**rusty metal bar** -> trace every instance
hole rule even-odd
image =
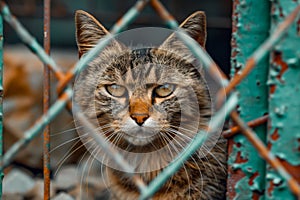
[[[38,56],[40,60],[52,70],[59,81],[62,81],[66,79],[66,78],[59,66],[56,63],[44,50],[39,44],[34,37],[30,35],[30,34],[17,19],[14,15],[11,14],[8,6],[2,1],[0,3],[0,7],[1,13],[4,17],[5,21],[14,29],[23,43],[34,53]],[[68,103],[68,110],[70,110],[71,105],[72,104]],[[60,95],[62,91],[61,90],[58,94]],[[66,82],[65,81],[66,86],[69,82]],[[68,79],[68,81],[72,80]]]
[[[24,137],[15,143],[5,154],[0,164],[0,170],[2,170],[9,165],[11,161],[22,148],[23,148],[39,134],[45,127],[49,123],[62,111],[67,102],[72,98],[73,92],[71,88],[67,87],[54,104],[49,108],[48,112],[44,114],[40,119],[36,121],[35,125],[24,133]],[[82,58],[84,59],[79,60],[75,66],[74,72],[75,74],[79,73],[82,69],[86,67],[87,65],[94,57],[98,53],[107,45],[112,37],[112,35],[108,35],[106,40],[102,40],[98,43],[94,49],[87,53],[88,54]]]
[[[24,137],[19,140],[4,154],[3,158],[0,163],[0,170],[2,170],[10,164],[12,160],[21,149],[22,149],[40,133],[43,131],[44,127],[49,123],[62,111],[65,106],[67,101],[71,99],[72,95],[73,94],[72,89],[69,88],[65,90],[65,91],[56,101],[49,109],[47,113],[42,115],[31,128],[24,132]]]
[[[121,32],[128,24],[132,23],[132,22],[140,13],[149,2],[149,0],[138,0],[133,7],[132,7],[124,14],[122,18],[117,21],[110,30],[110,33],[115,34]]]
[[[35,125],[24,133],[24,137],[15,143],[5,154],[0,164],[0,170],[2,170],[9,165],[11,161],[22,148],[23,148],[41,132],[47,124],[53,120],[62,110],[66,104],[71,98],[73,94],[72,88],[67,87],[54,104],[49,108],[48,112],[44,114],[40,119],[36,121]],[[86,56],[79,60],[72,71],[73,75],[74,76],[87,66],[87,63],[91,62],[94,57],[109,43],[113,36],[110,34],[105,38],[107,39],[102,40],[97,44],[95,48],[88,52]],[[62,78],[67,79],[68,75],[67,75]]]
[[[292,12],[292,17],[288,15],[289,23],[293,22],[287,32],[286,36],[281,42],[276,45],[271,54],[268,85],[269,83],[269,111],[270,119],[268,125],[268,148],[296,181],[300,184],[300,150],[299,146],[300,142],[300,100],[299,102],[300,93],[299,89],[300,75],[300,16],[299,12],[300,8],[300,1],[295,1],[279,0],[277,1],[272,1],[271,20],[271,33],[278,25],[283,28],[283,24],[287,23],[285,19],[287,15]],[[284,199],[295,199],[294,193],[300,199],[299,193],[296,193],[294,188],[291,192],[289,187],[290,183],[282,178],[278,172],[267,165],[266,184],[265,199],[268,200],[279,198]],[[292,19],[296,17],[296,21]]]
[[[150,4],[160,17],[165,21],[166,25],[167,25],[171,28],[178,28],[178,23],[175,19],[168,11],[159,0],[151,0],[150,3]]]
[[[267,122],[268,121],[268,117],[270,116],[266,115],[261,117],[260,117],[256,119],[252,120],[247,123],[248,126],[252,128],[263,124]],[[241,130],[239,126],[234,126],[229,129],[222,132],[223,136],[224,137],[228,139],[239,133]]]
[[[73,94],[72,88],[69,87],[68,86],[58,99],[50,108],[47,113],[43,114],[43,115],[40,119],[36,121],[35,125],[24,133],[24,137],[14,144],[5,154],[0,164],[0,170],[2,170],[9,165],[11,161],[22,148],[23,148],[40,133],[48,123],[50,123],[62,110],[66,104],[71,98]],[[108,44],[112,37],[112,35],[108,35],[106,40],[100,40],[96,47],[89,52],[82,59],[78,61],[74,70],[74,75],[78,73],[87,66],[87,63],[91,62],[94,57],[98,53]]]
[[[3,158],[3,119],[3,39],[4,41],[3,32],[3,18],[1,14],[0,17],[0,162]],[[2,183],[4,175],[4,174],[3,170],[0,170],[0,199],[2,199]]]
[[[4,19],[16,32],[21,40],[30,50],[36,54],[43,63],[48,65],[55,75],[59,80],[63,78],[64,76],[60,68],[53,59],[49,56],[47,54],[44,50],[39,44],[34,37],[30,35],[30,34],[17,19],[16,17],[12,15],[10,11],[8,6],[2,1],[0,3],[0,11]]]
[[[0,170],[5,168],[11,161],[19,151],[27,145],[33,138],[37,136],[44,127],[51,121],[52,121],[57,114],[62,111],[67,102],[72,98],[73,92],[71,88],[67,87],[56,102],[51,106],[47,113],[44,114],[35,124],[35,125],[24,133],[25,137],[21,139],[17,142],[8,150],[0,164]],[[110,42],[114,35],[110,34],[104,39],[100,40],[98,44],[81,59],[77,62],[74,68],[70,72],[65,75],[60,83],[68,84],[71,79],[70,77],[74,77],[78,73],[87,66],[87,63],[91,62],[96,55],[101,52],[102,49],[104,49],[106,45]]]
[[[280,40],[288,30],[291,25],[295,20],[300,10],[300,5],[298,5],[291,13],[291,14],[286,17],[284,21],[277,26],[274,30],[274,31],[266,41],[255,51],[252,54],[247,61],[243,70],[239,73],[234,76],[227,87],[225,89],[225,95],[226,95],[249,74],[256,65],[258,63],[264,58],[267,54]],[[224,93],[220,93],[218,96],[219,101],[221,101],[225,98]]]
[[[43,136],[43,164],[44,184],[44,200],[49,200],[50,198],[50,124],[49,124],[45,126]],[[51,5],[51,0],[44,0],[44,49],[46,54],[50,56],[50,43],[51,39],[50,34],[50,25],[51,13],[50,15],[51,8],[50,3]],[[45,64],[44,66],[43,83],[43,113],[45,114],[47,113],[50,106],[50,69],[49,65]]]
[[[256,133],[251,130],[247,125],[247,124],[243,122],[236,111],[233,111],[230,116],[231,116],[232,120],[241,128],[242,132],[252,144],[258,151],[262,158],[264,158],[281,176],[285,180],[286,180],[288,185],[292,192],[296,195],[299,200],[300,197],[300,187],[298,183],[289,173],[281,163],[272,152],[268,150],[268,149],[256,134]]]

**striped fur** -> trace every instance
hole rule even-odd
[[[210,96],[201,71],[201,66],[193,57],[189,50],[172,34],[159,48],[144,48],[133,50],[114,41],[83,71],[78,79],[81,84],[75,84],[75,98],[88,118],[96,121],[109,141],[120,148],[131,152],[148,153],[164,147],[174,141],[171,151],[161,154],[155,158],[143,157],[136,168],[163,166],[170,161],[172,151],[181,150],[188,144],[198,131],[206,128],[211,116]],[[152,199],[223,199],[225,194],[226,172],[226,142],[221,138],[215,147],[204,157],[198,157],[203,153],[199,151],[187,161],[184,165],[155,195]],[[81,10],[76,12],[76,34],[79,54],[82,55],[95,45],[98,40],[108,33],[100,23],[90,15]],[[129,200],[138,199],[138,191],[130,179],[122,172],[107,167],[107,173],[109,178],[111,194],[111,199]],[[187,33],[204,47],[206,39],[206,29],[205,16],[203,12],[195,12],[180,25]],[[137,174],[148,184],[162,169]],[[161,97],[159,94],[168,94]],[[180,133],[185,135],[180,137]]]

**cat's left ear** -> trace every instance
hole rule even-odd
[[[191,37],[195,40],[204,48],[205,46],[207,33],[206,30],[206,16],[204,12],[202,11],[197,11],[184,20],[181,24],[180,27],[181,28]],[[174,34],[173,34],[164,42],[162,46],[167,45],[171,47],[175,45],[176,47],[176,42],[178,42],[179,38],[178,40]]]
[[[98,42],[99,40],[109,33],[100,22],[91,15],[88,13],[82,10],[78,10],[75,14],[76,37],[77,46],[78,46],[79,57],[80,57],[89,50],[93,48]]]

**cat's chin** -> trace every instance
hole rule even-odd
[[[143,146],[149,144],[156,139],[158,134],[159,134],[160,129],[157,128],[156,124],[155,124],[150,120],[142,126],[139,126],[135,124],[136,123],[131,120],[127,122],[125,126],[122,127],[123,137],[126,141],[133,145],[138,146]]]
[[[143,137],[133,136],[125,133],[123,136],[124,139],[131,144],[137,146],[143,146],[151,143],[156,137],[154,136],[147,137]]]
[[[128,142],[133,145],[138,146],[143,146],[148,144],[152,142],[156,137],[157,132],[153,129],[138,127],[132,127],[130,131],[128,131],[124,132],[123,138]]]

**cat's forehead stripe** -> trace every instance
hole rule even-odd
[[[146,79],[151,79],[149,80],[156,81],[157,79],[157,72],[155,72],[155,67],[153,67],[152,63],[152,59],[151,48],[145,48],[141,49],[136,49],[131,51],[130,56],[129,66],[126,73],[126,79],[125,77],[126,82],[134,82],[135,80],[146,81]]]
[[[146,84],[151,83],[162,84],[165,82],[176,81],[180,76],[181,78],[184,76],[193,79],[202,79],[201,75],[193,65],[193,63],[190,63],[186,60],[179,57],[175,54],[161,49],[153,48],[143,48],[145,49],[129,50],[125,51],[112,58],[112,62],[102,63],[107,73],[108,71],[111,77],[102,76],[103,80],[111,81],[120,84]],[[184,79],[187,81],[189,79]]]

